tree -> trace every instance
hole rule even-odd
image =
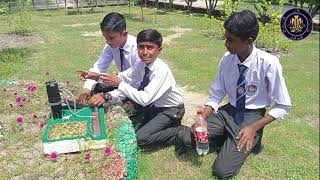
[[[186,11],[191,12],[192,6],[192,4],[193,0],[185,0],[186,4],[187,4],[188,10]]]
[[[209,17],[210,18],[211,18],[213,11],[215,8],[217,4],[218,0],[209,0],[205,0],[207,13]],[[209,1],[209,5],[208,6],[208,1]]]

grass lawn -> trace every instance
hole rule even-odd
[[[307,39],[292,43],[289,48],[288,54],[280,58],[293,106],[289,115],[284,121],[277,121],[265,128],[263,142],[264,148],[262,153],[257,156],[250,156],[242,168],[240,174],[234,179],[319,179],[319,33],[313,32]],[[57,10],[31,12],[31,18],[30,29],[40,35],[44,42],[27,48],[13,49],[0,51],[0,79],[20,79],[45,81],[50,77],[62,82],[69,80],[80,88],[82,83],[77,78],[76,70],[90,68],[99,56],[105,43],[101,35],[96,37],[83,36],[84,33],[100,31],[98,24],[106,13],[113,11],[128,14],[128,9],[124,7],[107,7],[97,9],[98,13],[77,15],[66,15],[63,10]],[[190,16],[180,12],[170,13],[162,12],[157,15],[157,23],[154,23],[153,10],[145,9],[145,21],[141,22],[135,17],[139,17],[139,8],[132,8],[132,17],[127,16],[127,23],[129,34],[136,35],[141,30],[147,28],[159,29],[163,36],[169,36],[175,34],[170,28],[189,28],[193,30],[173,40],[170,45],[164,44],[161,58],[165,59],[171,66],[179,86],[187,86],[190,91],[207,93],[211,83],[215,77],[220,59],[226,50],[222,40],[210,39],[206,36],[206,26],[198,16]],[[138,179],[211,179],[211,166],[216,156],[215,152],[200,158],[193,150],[179,157],[175,155],[173,146],[152,152],[140,152],[138,156]],[[2,166],[12,166],[12,168],[24,168],[23,158],[17,157],[13,154],[9,154],[6,158],[0,158],[0,179],[8,178],[26,173],[26,171],[1,172]],[[13,140],[7,142],[6,147],[14,146],[17,142],[27,142],[31,145],[40,139],[34,139],[32,135],[26,134],[22,137],[15,133],[8,133],[5,138]],[[5,16],[0,16],[0,33],[9,32],[9,27],[6,23]],[[30,168],[39,168],[36,161],[31,159]],[[0,107],[0,115],[7,115],[5,107]],[[70,173],[67,178],[74,179],[78,173]],[[84,26],[72,27],[67,25],[82,24]],[[70,170],[83,170],[66,166]],[[114,64],[111,71],[115,70]],[[49,77],[45,75],[49,71]]]

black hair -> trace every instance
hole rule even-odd
[[[162,43],[162,36],[159,32],[154,29],[145,29],[147,30],[143,30],[138,33],[137,38],[137,44],[143,42],[152,42],[158,45],[158,47],[161,47]]]
[[[111,12],[105,16],[100,24],[100,27],[102,31],[109,31],[122,32],[126,30],[126,22],[124,16],[119,13],[115,12]]]
[[[254,41],[257,37],[259,32],[259,24],[255,14],[252,12],[248,10],[243,10],[243,11],[235,13],[229,16],[225,22],[224,21],[224,26],[225,30],[226,30],[233,35],[240,38],[242,41],[246,40],[251,37]]]

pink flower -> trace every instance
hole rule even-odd
[[[45,123],[39,122],[39,128],[41,129],[45,129]]]
[[[33,92],[37,90],[37,86],[35,84],[31,84],[27,86],[27,90],[30,92]]]
[[[110,154],[110,150],[111,151],[110,147],[106,147],[105,150],[106,157],[107,156],[111,155]]]
[[[57,152],[51,152],[50,154],[50,158],[52,161],[56,161],[58,156]]]
[[[92,158],[91,157],[90,151],[89,153],[88,151],[85,155],[85,160],[86,162],[90,162]]]
[[[48,153],[44,153],[44,157],[47,158],[50,156]]]
[[[22,98],[20,97],[16,97],[16,101],[15,99],[16,103],[21,103],[22,102]]]
[[[23,105],[21,104],[20,103],[19,108],[23,108]]]
[[[21,98],[21,101],[24,102],[26,101],[26,98]]]
[[[32,117],[35,121],[36,120],[38,119],[38,115],[34,114],[33,113]]]
[[[24,121],[23,117],[18,117],[16,120],[17,123],[22,124]]]

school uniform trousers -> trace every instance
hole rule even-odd
[[[215,160],[213,164],[212,170],[214,175],[221,179],[225,179],[237,175],[239,172],[241,167],[244,163],[250,152],[245,152],[245,147],[239,152],[236,147],[239,142],[236,138],[241,129],[253,123],[264,116],[266,111],[266,108],[256,109],[245,109],[244,120],[241,125],[237,125],[234,121],[235,109],[231,104],[227,104],[219,108],[219,112],[215,114],[213,113],[208,117],[207,121],[210,146],[216,148],[220,149]],[[190,128],[186,127],[180,129],[179,138],[185,146],[195,147],[195,140]],[[253,144],[253,148],[257,144],[258,140],[261,140],[263,132],[263,128],[257,131]]]

